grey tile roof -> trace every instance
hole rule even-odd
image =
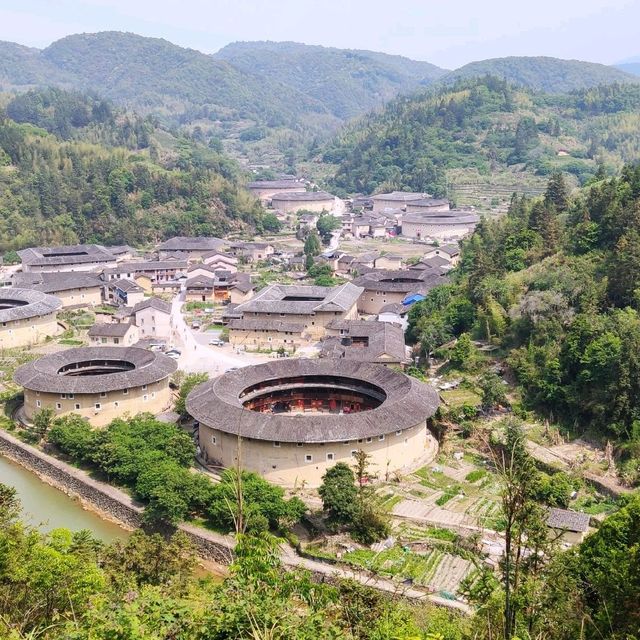
[[[436,286],[448,282],[447,278],[431,268],[420,270],[415,269],[403,270],[371,270],[355,279],[352,283],[369,291],[376,291],[406,293],[426,293]]]
[[[438,250],[451,256],[452,257],[456,256],[460,254],[460,249],[458,246],[454,245],[444,245],[436,248],[438,249]]]
[[[59,298],[52,296],[36,290],[11,287],[7,288],[0,288],[0,322],[9,322],[37,317],[49,314],[57,310],[63,305]]]
[[[326,357],[343,358],[362,362],[381,363],[403,363],[407,361],[405,345],[404,330],[398,325],[384,322],[344,320],[340,321],[334,321],[328,325],[327,329],[331,330],[342,331],[342,335],[324,337],[322,341],[320,357]],[[366,339],[369,344],[365,346],[358,343],[359,339]]]
[[[587,532],[589,525],[590,515],[579,512],[556,508],[550,508],[547,520],[547,525],[553,528],[576,532]]]
[[[105,270],[105,273],[135,273],[146,272],[180,270],[186,271],[189,263],[185,260],[166,260],[162,261],[130,262]]]
[[[328,311],[336,311],[341,312],[348,311],[356,302],[362,292],[361,288],[348,283],[332,287],[275,284],[267,286],[250,300],[239,305],[238,309],[243,312],[261,313],[313,315],[317,312]]]
[[[327,359],[314,360],[299,358],[291,358],[243,368],[225,374],[194,389],[187,398],[187,409],[194,418],[204,424],[227,433],[260,440],[288,442],[337,442],[377,436],[416,426],[434,414],[439,404],[439,395],[434,388],[389,368],[378,365],[343,360]],[[279,379],[286,379],[288,384],[298,385],[308,376],[329,376],[328,384],[335,388],[335,379],[339,378],[347,385],[373,385],[385,398],[381,405],[372,410],[350,414],[314,413],[302,415],[272,414],[260,413],[244,409],[240,395],[251,386],[270,381],[275,385]]]
[[[216,237],[184,237],[180,236],[171,238],[159,244],[157,249],[161,251],[182,251],[186,252],[195,251],[206,251],[217,250],[226,245],[225,241]]]
[[[256,181],[250,182],[245,185],[247,189],[288,189],[299,188],[302,192],[306,191],[304,184],[295,180],[264,180],[262,181]]]
[[[15,273],[13,280],[16,286],[32,289],[46,293],[53,294],[74,289],[83,289],[101,287],[105,284],[99,276],[80,272],[27,272],[25,273]]]
[[[116,289],[115,288],[119,289],[124,292],[128,293],[135,292],[141,292],[145,290],[142,287],[136,283],[130,280],[126,279],[118,279],[108,283],[108,287]]]
[[[397,191],[395,191],[388,193],[384,193],[371,196],[371,200],[376,201],[399,201],[404,202],[420,200],[430,197],[430,195],[426,193]]]
[[[427,198],[422,198],[424,199],[411,200],[411,207],[425,207],[423,208],[440,207],[445,205],[449,205],[449,200],[445,199]]]
[[[132,309],[132,313],[136,313],[148,308],[152,308],[159,311],[169,314],[171,313],[171,305],[163,300],[154,297],[150,297],[136,304]]]
[[[53,247],[37,247],[20,250],[18,252],[23,264],[31,266],[51,266],[69,264],[98,263],[115,262],[115,255],[103,246],[95,244],[80,244],[78,245],[73,245]]]
[[[165,379],[177,369],[177,362],[163,354],[134,347],[116,347],[80,347],[49,354],[19,367],[16,371],[14,377],[15,382],[25,388],[35,391],[51,393],[98,393],[125,389],[153,383]],[[103,363],[131,363],[132,369],[97,375],[65,375],[57,372],[73,363],[96,363],[96,367]]]
[[[274,208],[277,201],[307,201],[312,202],[331,201],[335,200],[335,196],[329,193],[322,191],[317,192],[289,193],[275,194],[272,199],[272,203],[274,203]]]
[[[89,329],[88,334],[89,337],[124,337],[129,330],[131,329],[132,325],[125,323],[96,323]]]

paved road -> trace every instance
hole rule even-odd
[[[270,357],[260,354],[247,354],[242,352],[238,353],[228,344],[223,347],[212,346],[208,344],[212,337],[217,337],[215,333],[192,331],[186,324],[181,308],[185,301],[185,292],[181,291],[172,301],[171,318],[172,335],[171,344],[182,351],[178,361],[179,368],[189,373],[206,372],[212,377],[220,374],[233,367],[242,367],[269,361]]]

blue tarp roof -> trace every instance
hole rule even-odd
[[[425,299],[425,296],[421,294],[411,294],[407,296],[402,300],[402,304],[406,306],[410,305]]]

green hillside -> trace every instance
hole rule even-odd
[[[634,77],[618,68],[606,65],[575,60],[566,60],[550,57],[518,57],[514,56],[473,62],[451,72],[441,80],[445,83],[450,84],[460,79],[474,78],[489,75],[507,80],[511,84],[552,93],[563,93],[605,84],[636,82]]]
[[[578,91],[567,95],[551,95],[512,87],[502,80],[487,77],[457,82],[455,86],[395,100],[381,113],[370,115],[352,125],[323,150],[322,159],[336,167],[331,187],[350,193],[392,189],[408,189],[456,196],[456,183],[483,182],[480,178],[511,191],[541,192],[545,176],[556,170],[561,170],[574,176],[575,184],[585,182],[597,172],[600,162],[608,172],[617,170],[626,162],[635,161],[640,153],[640,85],[614,85]],[[509,193],[498,190],[493,195],[507,198]],[[470,197],[465,203],[481,204]]]
[[[256,74],[270,82],[277,82],[293,87],[302,93],[321,102],[334,115],[342,119],[353,117],[382,104],[399,94],[409,92],[422,85],[426,86],[443,75],[445,71],[427,62],[419,62],[403,57],[367,51],[342,49],[314,46],[291,42],[267,42],[236,42],[228,45],[215,54],[216,59],[227,61],[241,70]]]
[[[175,235],[218,235],[259,224],[263,209],[240,186],[240,174],[234,163],[212,149],[160,129],[150,120],[117,110],[103,99],[53,89],[28,92],[8,101],[5,108],[8,117],[0,117],[0,252],[31,246],[86,242],[144,244]]]

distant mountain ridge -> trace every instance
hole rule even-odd
[[[405,57],[363,50],[342,49],[290,42],[261,41],[257,42],[235,42],[225,46],[213,56],[217,59],[227,61],[243,71],[254,73],[266,79],[291,86],[323,103],[333,114],[342,119],[347,119],[379,106],[399,94],[411,92],[416,89],[430,84],[448,72],[428,62],[416,61]]]
[[[513,56],[472,62],[447,74],[441,79],[441,83],[452,84],[458,80],[490,75],[506,80],[511,84],[552,93],[563,93],[608,84],[638,82],[635,77],[621,69],[603,64],[541,56],[537,57]]]

